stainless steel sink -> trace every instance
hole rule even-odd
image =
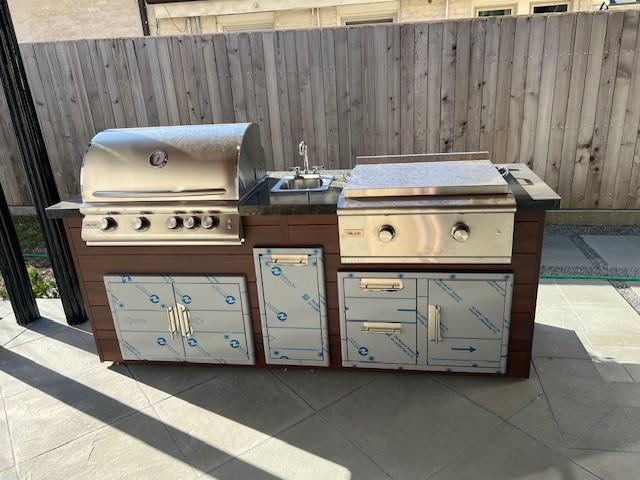
[[[334,176],[311,174],[305,175],[282,177],[271,189],[271,192],[276,193],[287,193],[310,192],[319,192],[327,190],[330,186]]]

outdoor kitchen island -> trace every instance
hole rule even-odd
[[[509,328],[500,333],[506,349],[506,376],[527,377],[529,372],[539,269],[542,245],[545,211],[559,207],[559,197],[523,164],[509,164],[506,177],[517,204],[515,215],[511,261],[507,264],[450,264],[436,263],[414,264],[341,264],[337,209],[339,195],[350,171],[325,172],[336,177],[327,191],[299,194],[275,194],[270,191],[278,179],[270,177],[239,205],[244,234],[243,245],[174,246],[87,246],[81,237],[82,218],[79,197],[48,208],[49,217],[63,221],[73,252],[74,260],[101,360],[119,362],[149,361],[124,358],[105,285],[105,277],[115,276],[117,282],[126,282],[141,276],[154,278],[201,276],[217,278],[246,279],[246,296],[239,286],[242,307],[250,320],[243,334],[247,337],[234,344],[248,356],[216,363],[241,363],[259,366],[278,365],[328,366],[335,368],[362,366],[343,358],[344,343],[341,339],[340,282],[349,276],[361,280],[400,271],[406,288],[399,292],[391,285],[378,290],[383,298],[399,293],[401,304],[409,304],[409,308],[396,308],[407,318],[415,315],[415,285],[431,276],[432,281],[479,273],[490,285],[494,278],[504,277],[512,290],[511,304],[505,316],[510,318]],[[277,328],[270,329],[268,335],[274,343],[264,348],[265,328],[286,317],[265,295],[282,293],[282,287],[271,288],[264,282],[269,280],[260,268],[262,257],[278,266],[269,274],[296,270],[300,266],[287,266],[305,259],[314,270],[319,306],[303,296],[304,301],[316,309],[318,322],[317,329],[321,345],[308,346],[308,339],[298,338],[302,345],[301,351],[318,350],[318,359],[291,360],[279,350],[294,352],[295,348],[274,344],[278,341]],[[394,337],[400,332],[372,318],[371,335],[376,339]],[[161,320],[167,335],[151,339],[161,347],[171,336],[180,338],[181,331],[172,332],[165,312]],[[451,347],[457,354],[473,355],[479,346],[464,339],[459,347]],[[369,367],[375,367],[376,358],[363,345],[355,349],[354,355],[364,355]],[[489,372],[488,368],[475,368],[440,367],[433,370]],[[429,331],[429,344],[445,343],[447,336]],[[385,306],[394,306],[393,300],[387,297],[373,310],[384,317]],[[407,368],[391,354],[383,368]],[[400,338],[398,351],[407,351],[410,358],[413,347]],[[165,359],[169,361],[217,362],[196,358]],[[286,295],[276,300],[295,303],[299,298]],[[416,331],[416,326],[408,322],[410,335]],[[124,321],[134,325],[137,319],[128,317]],[[414,323],[426,323],[426,319],[417,318]],[[498,373],[501,367],[495,366],[492,373]],[[298,326],[300,332],[304,332],[304,326]]]

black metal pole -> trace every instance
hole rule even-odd
[[[8,295],[18,324],[25,326],[40,317],[35,298],[32,290],[16,232],[13,224],[8,206],[0,184],[0,271],[3,276]]]
[[[142,28],[143,34],[145,36],[150,36],[150,31],[148,19],[148,15],[146,3],[146,0],[138,0],[138,3]]]
[[[7,0],[0,0],[0,78],[5,94],[28,182],[31,195],[41,226],[68,323],[74,325],[85,322],[87,318],[69,248],[63,227],[59,221],[48,220],[45,208],[60,201],[50,164],[43,136],[38,121],[8,6]]]

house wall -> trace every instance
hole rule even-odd
[[[8,0],[13,21],[19,42],[37,42],[97,38],[142,36],[142,29],[137,0]]]

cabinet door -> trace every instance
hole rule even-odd
[[[174,293],[171,281],[168,277],[157,276],[108,275],[104,277],[105,286],[122,354],[123,359],[168,360],[184,361],[184,348],[181,336],[171,333],[169,323],[169,313],[168,309],[174,306]]]
[[[245,277],[209,276],[174,276],[172,277],[178,307],[184,310],[178,315],[187,316],[192,332],[184,337],[184,349],[188,361],[211,363],[254,364],[255,360],[250,322],[250,310]]]
[[[429,280],[429,301],[428,320],[430,333],[428,345],[428,365],[449,367],[453,370],[457,367],[475,367],[494,368],[498,371],[503,371],[506,363],[508,332],[508,300],[511,296],[512,275],[495,276],[487,278],[479,278],[468,274],[466,278],[438,278]],[[439,339],[436,334],[439,327]]]
[[[274,249],[254,249],[254,258],[256,268],[266,362],[272,364],[318,365],[325,366],[329,365],[326,307],[322,249]]]

